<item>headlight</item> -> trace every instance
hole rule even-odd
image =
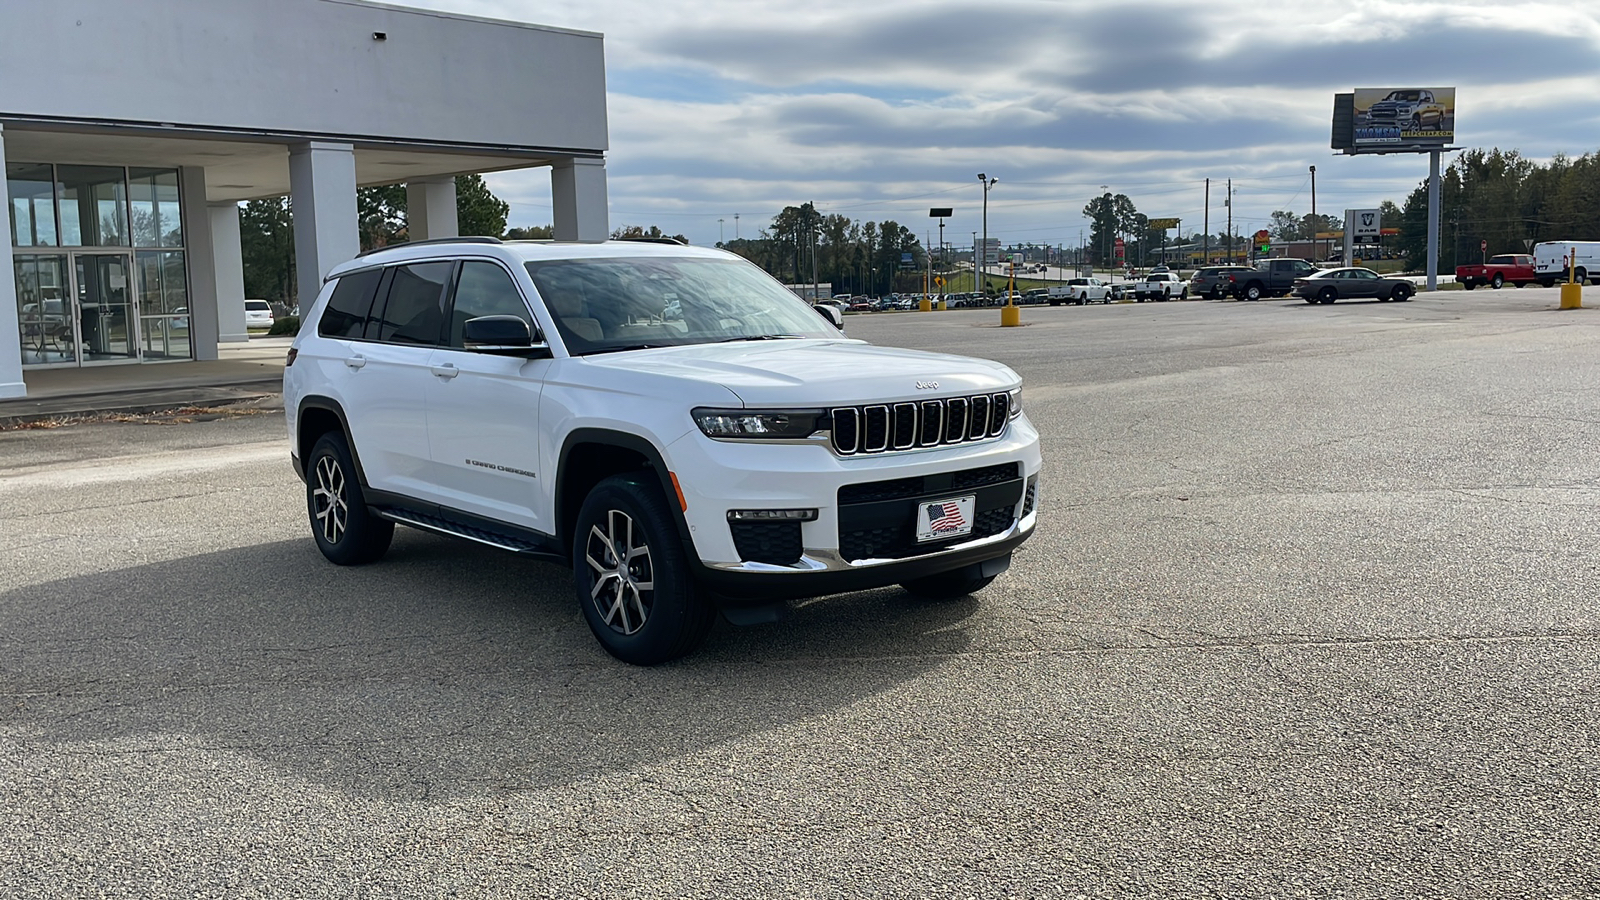
[[[735,440],[783,439],[805,439],[816,431],[825,411],[815,409],[803,410],[725,410],[700,408],[692,411],[693,418],[703,433],[714,439]]]
[[[1009,391],[1009,418],[1014,419],[1018,417],[1022,411],[1022,390],[1020,387]]]

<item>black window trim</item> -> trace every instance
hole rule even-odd
[[[492,257],[462,257],[455,260],[457,264],[450,280],[444,305],[444,320],[439,348],[459,352],[471,352],[463,348],[450,345],[450,325],[454,311],[457,288],[466,263],[471,262],[485,262],[496,266],[506,274],[523,305],[527,315],[534,342],[548,342],[538,318],[534,311],[534,307],[518,282],[516,272],[506,265],[500,259]]]

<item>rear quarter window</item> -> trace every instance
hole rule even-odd
[[[318,324],[318,334],[323,337],[344,338],[361,338],[382,273],[381,269],[374,268],[341,277]]]

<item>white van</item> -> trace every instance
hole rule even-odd
[[[1536,244],[1534,248],[1535,273],[1541,285],[1547,287],[1568,280],[1569,254],[1576,252],[1575,276],[1578,283],[1590,282],[1600,286],[1600,241],[1557,241]]]

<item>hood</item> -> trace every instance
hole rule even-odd
[[[1005,390],[1020,384],[1016,373],[1001,363],[961,356],[883,347],[842,339],[798,339],[668,347],[582,357],[587,365],[721,386],[737,395],[747,408],[806,408],[931,399]]]

